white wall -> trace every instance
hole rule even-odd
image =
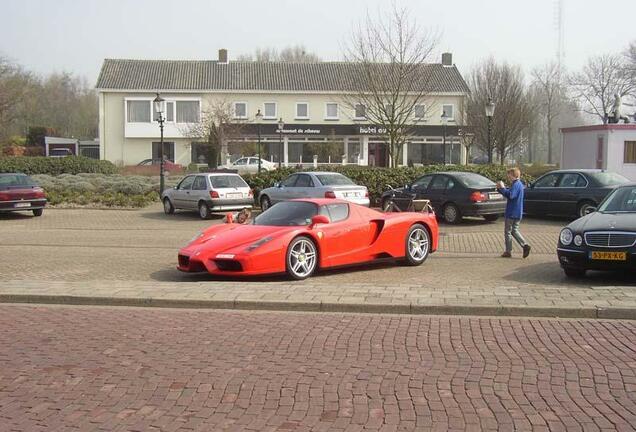
[[[608,163],[607,170],[614,171],[620,173],[631,180],[636,182],[636,164],[632,163],[624,163],[624,153],[625,141],[636,141],[636,130],[624,130],[613,130],[609,134],[608,158],[607,156]]]

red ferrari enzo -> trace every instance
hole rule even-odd
[[[259,215],[249,224],[228,223],[212,226],[197,236],[185,247],[178,252],[178,269],[187,272],[206,272],[216,275],[256,275],[286,273],[293,279],[304,279],[312,275],[316,270],[355,264],[390,258],[403,260],[407,265],[421,265],[438,247],[438,227],[434,213],[411,212],[385,213],[344,201],[332,199],[303,199],[278,203]]]

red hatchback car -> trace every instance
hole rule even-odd
[[[0,173],[0,213],[4,212],[23,211],[32,211],[35,216],[42,216],[47,200],[44,190],[37,185],[29,176],[21,173]]]

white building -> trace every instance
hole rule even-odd
[[[152,102],[157,92],[168,102],[164,135],[164,153],[172,161],[184,165],[194,162],[206,162],[207,148],[189,133],[209,108],[220,101],[231,105],[237,121],[245,122],[241,137],[225,144],[222,149],[223,155],[233,159],[254,152],[254,143],[260,130],[263,157],[276,163],[281,153],[284,165],[311,164],[315,154],[320,164],[341,163],[383,166],[388,161],[385,139],[377,127],[370,125],[360,113],[344,104],[343,95],[357,77],[358,65],[342,62],[296,63],[282,62],[248,62],[228,61],[227,50],[219,50],[219,61],[182,61],[105,59],[98,81],[100,157],[119,164],[133,165],[145,159],[158,158],[160,133],[153,111]],[[422,65],[422,80],[430,91],[422,104],[416,107],[411,128],[415,133],[403,150],[400,164],[417,164],[440,163],[444,159],[442,137],[446,136],[446,161],[465,163],[465,151],[458,137],[459,128],[464,122],[468,91],[466,83],[452,61],[452,56],[446,52],[441,63]],[[259,109],[264,116],[261,125],[257,126],[252,120]],[[277,122],[282,118],[285,123],[282,135],[277,132]],[[441,122],[442,111],[448,120],[444,127]]]
[[[633,181],[636,181],[636,124],[607,124],[566,128],[561,129],[562,137],[561,169],[587,168],[603,169],[619,173]]]

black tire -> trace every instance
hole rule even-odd
[[[260,198],[260,204],[262,213],[271,207],[271,202],[268,196],[265,195]]]
[[[450,224],[456,224],[462,221],[462,215],[460,209],[456,205],[452,203],[448,203],[443,207],[442,215],[445,221]]]
[[[483,215],[484,219],[489,222],[494,222],[498,220],[500,216],[501,215]]]
[[[289,277],[294,280],[303,280],[311,276],[318,267],[318,260],[319,256],[317,247],[313,240],[305,236],[299,236],[292,240],[288,247],[286,254],[286,271]],[[300,243],[304,243],[305,247],[309,247],[309,251],[313,253],[313,262],[311,262],[311,258],[302,258],[303,262],[310,262],[309,266],[310,267],[306,267],[306,272],[299,268],[300,271],[294,270],[295,265],[300,261],[300,257],[295,257],[293,253],[298,251],[294,250],[299,247]]]
[[[164,198],[163,205],[165,215],[166,214],[173,214],[175,211],[175,209],[169,198]]]
[[[580,278],[584,277],[586,273],[586,269],[570,268],[566,267],[564,268],[563,268],[565,275],[570,278]]]
[[[198,206],[199,214],[200,218],[206,220],[204,219],[209,219],[211,216],[211,212],[209,207],[206,202],[201,201]]]
[[[595,203],[591,201],[588,200],[580,202],[577,206],[577,213],[578,217],[582,217],[586,215],[586,211],[591,207],[596,207],[596,203]]]
[[[37,217],[42,216],[44,209],[36,209],[32,210],[34,216]]]
[[[424,225],[420,224],[414,224],[409,230],[405,238],[405,264],[409,266],[418,266],[425,262],[430,253],[431,243],[430,233]],[[411,237],[415,235],[416,233],[420,235],[422,239],[426,241],[425,249],[422,251],[422,255],[416,257],[411,247]]]

